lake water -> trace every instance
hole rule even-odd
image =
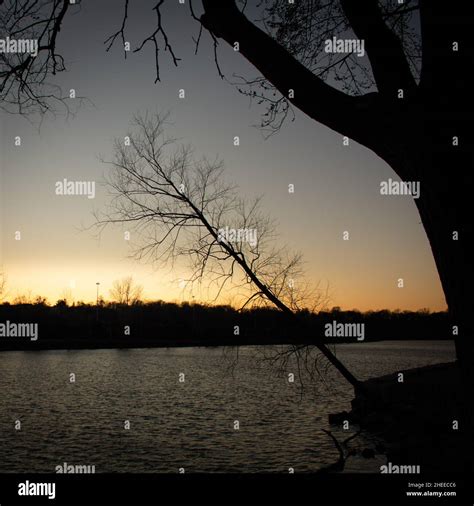
[[[0,472],[55,472],[55,467],[66,462],[73,465],[94,465],[96,472],[176,472],[182,467],[188,472],[287,472],[290,466],[297,472],[314,471],[337,460],[338,455],[331,440],[321,429],[328,428],[327,414],[349,409],[353,393],[343,379],[331,369],[323,373],[323,379],[310,382],[304,372],[303,391],[297,378],[292,384],[287,375],[292,372],[298,377],[296,361],[290,360],[285,370],[262,360],[262,348],[240,347],[237,361],[231,369],[236,349],[206,348],[8,352],[0,352]],[[444,341],[385,342],[339,345],[336,349],[338,356],[356,376],[363,379],[409,368],[455,360],[453,343]],[[352,433],[332,428],[334,435],[343,439]],[[277,348],[265,347],[266,358],[273,356]],[[370,435],[361,435],[362,442],[370,443]],[[21,422],[21,430],[14,430],[17,419]],[[184,372],[184,382],[179,381],[179,374]],[[71,382],[71,373],[75,373],[75,382]],[[126,419],[131,429],[124,429]],[[239,421],[239,431],[233,427]]]

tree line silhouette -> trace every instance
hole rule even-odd
[[[452,329],[447,312],[385,310],[362,312],[356,310],[344,311],[337,307],[325,311],[313,312],[302,310],[297,314],[303,321],[304,325],[295,325],[295,321],[276,309],[267,307],[249,308],[239,310],[227,305],[209,305],[185,302],[181,303],[159,301],[135,303],[131,305],[100,301],[99,305],[79,302],[69,306],[63,299],[50,306],[44,298],[39,297],[34,301],[16,304],[4,303],[0,306],[0,322],[27,323],[38,323],[39,337],[35,343],[24,337],[1,337],[0,349],[56,349],[130,347],[246,345],[310,343],[317,340],[328,343],[358,342],[355,337],[325,337],[325,325],[334,321],[338,323],[365,323],[364,341],[419,339],[452,339]]]

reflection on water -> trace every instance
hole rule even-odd
[[[56,466],[66,462],[73,465],[95,465],[96,472],[177,472],[181,466],[188,472],[287,472],[290,466],[297,472],[312,471],[337,460],[337,453],[332,442],[320,429],[328,427],[327,414],[350,408],[352,392],[342,378],[332,371],[326,374],[326,387],[320,383],[315,389],[305,389],[302,395],[297,383],[288,382],[287,372],[279,372],[256,360],[256,349],[247,347],[239,349],[239,359],[231,374],[222,348],[211,348],[6,352],[0,353],[0,472],[54,472]],[[369,343],[337,346],[337,354],[360,379],[386,374],[397,370],[454,360],[453,343],[443,341],[423,342],[406,341]],[[16,420],[21,421],[21,430],[15,430]],[[234,430],[234,421],[239,421],[240,430]],[[130,430],[123,429],[126,419],[130,424]],[[71,373],[75,373],[75,383],[70,383]],[[184,382],[179,381],[179,373],[184,373]]]

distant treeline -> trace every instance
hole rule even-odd
[[[364,341],[416,339],[452,339],[452,329],[447,312],[432,313],[425,310],[415,312],[382,310],[368,312],[332,310],[313,313],[302,311],[297,314],[297,318],[289,318],[277,310],[269,308],[257,308],[239,311],[229,306],[165,302],[161,301],[128,305],[105,303],[98,306],[80,303],[70,307],[62,301],[51,307],[43,302],[13,305],[6,303],[0,305],[0,349],[84,348],[210,345],[301,343],[322,339],[326,343],[359,342],[356,337],[327,337],[326,324],[364,324]],[[6,335],[8,324],[37,324],[38,339],[34,341],[26,337]]]

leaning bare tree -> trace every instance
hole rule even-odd
[[[190,261],[190,276],[187,281],[192,283],[204,280],[217,298],[226,286],[238,289],[242,307],[257,301],[273,305],[295,322],[295,330],[304,334],[304,324],[298,316],[298,311],[312,295],[306,288],[294,290],[301,277],[300,255],[288,253],[287,247],[276,247],[273,222],[261,211],[259,198],[251,202],[241,199],[235,186],[224,183],[222,162],[195,158],[190,146],[178,145],[174,139],[166,137],[164,130],[165,118],[156,115],[135,117],[135,131],[126,134],[127,144],[122,140],[115,141],[115,157],[111,164],[112,170],[107,180],[113,196],[109,210],[97,216],[97,226],[102,227],[111,224],[125,224],[129,227],[134,226],[141,243],[135,253],[138,258],[174,262],[184,258]],[[312,336],[311,341],[337,370],[357,389],[361,384],[323,342]]]

